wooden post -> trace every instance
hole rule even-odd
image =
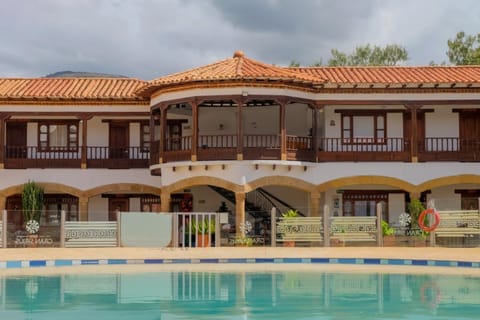
[[[199,110],[198,105],[196,101],[193,101],[189,104],[191,104],[192,110],[192,128],[191,155],[191,160],[192,162],[197,161],[197,153],[198,145],[197,147],[198,137],[198,130]]]
[[[324,247],[329,247],[330,245],[330,233],[329,229],[330,225],[330,212],[329,207],[328,205],[324,205],[323,224],[323,229],[324,233],[323,235],[324,243]]]
[[[383,239],[382,220],[382,205],[381,203],[377,203],[376,207],[377,223],[377,246],[383,246]]]
[[[215,236],[214,234],[215,242],[215,247],[219,247],[221,246],[220,241],[221,243],[221,232],[220,221],[221,223],[220,215],[223,213],[219,212],[221,213],[213,213],[215,218]]]
[[[280,149],[281,147],[281,160],[287,160],[287,150],[286,143],[287,145],[286,128],[286,103],[283,101],[281,101],[280,106],[280,135],[281,139],[280,140],[281,144]]]
[[[65,210],[61,210],[60,230],[60,247],[63,248],[65,247],[65,237],[66,239],[65,229],[66,215]]]

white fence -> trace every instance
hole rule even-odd
[[[117,226],[117,222],[102,221],[94,222],[96,221],[74,222],[67,221],[64,225],[64,236],[60,238],[63,242],[63,246],[68,248],[79,247],[115,247],[118,245]]]

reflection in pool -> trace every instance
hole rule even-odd
[[[50,276],[7,276],[0,278],[1,289],[0,310],[1,319],[227,319],[415,319],[436,317],[434,319],[478,319],[480,312],[480,278],[476,276],[361,273],[286,272],[196,272],[182,271],[178,272],[156,272],[109,274],[70,274]]]

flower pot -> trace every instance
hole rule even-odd
[[[388,236],[384,236],[383,239],[383,246],[386,247],[396,246],[396,237],[394,235],[390,235]]]
[[[284,241],[283,243],[283,247],[295,247],[295,241]]]
[[[199,247],[209,247],[210,245],[210,235],[208,234],[198,234],[197,237],[198,242],[196,246]]]

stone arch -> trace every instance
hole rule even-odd
[[[213,185],[235,192],[243,192],[244,190],[243,186],[241,186],[226,180],[214,177],[206,176],[196,176],[198,177],[193,177],[178,181],[170,185],[166,186],[162,188],[162,192],[173,193],[178,190],[197,185]]]
[[[56,183],[49,183],[35,182],[44,188],[45,193],[62,193],[69,194],[76,197],[81,197],[84,192],[79,189],[62,184]],[[23,189],[23,184],[20,185],[12,186],[1,191],[0,196],[7,197],[17,194],[21,194]]]
[[[117,183],[115,184],[110,184],[101,186],[85,191],[83,195],[88,198],[99,195],[103,193],[110,192],[130,192],[147,193],[151,194],[160,195],[162,190],[159,188],[146,185],[139,184],[125,183]]]
[[[421,184],[416,187],[416,192],[419,193],[431,189],[444,186],[459,184],[480,184],[480,175],[471,175],[465,174],[467,175],[459,175],[443,177],[430,180],[425,182]]]
[[[290,187],[302,190],[306,192],[310,192],[314,189],[314,185],[303,180],[297,178],[284,176],[269,176],[267,177],[263,177],[255,180],[245,185],[245,192],[249,192],[263,186],[272,185]]]
[[[319,185],[315,188],[317,192],[324,192],[330,189],[335,189],[347,186],[356,185],[386,185],[399,188],[408,192],[413,192],[417,190],[416,186],[410,183],[400,179],[390,177],[382,176],[354,176],[350,177],[346,177],[333,180],[323,183]]]

